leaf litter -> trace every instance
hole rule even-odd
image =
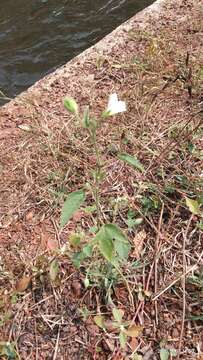
[[[73,60],[70,70],[54,79],[47,77],[44,89],[40,83],[0,110],[1,118],[1,136],[0,151],[1,155],[0,268],[0,310],[1,356],[9,358],[36,359],[88,359],[156,359],[164,358],[201,359],[203,350],[202,305],[202,290],[203,242],[201,230],[202,212],[201,198],[202,186],[201,170],[202,160],[201,154],[202,142],[201,2],[167,1],[155,22],[151,16],[144,16],[148,26],[143,27],[143,15],[139,15],[140,23],[132,20],[130,32],[122,33],[121,43],[117,44],[98,62],[98,53],[93,51],[86,60]],[[69,93],[77,99],[81,107],[91,103],[93,109],[103,110],[106,105],[106,96],[113,91],[128,102],[128,111],[120,117],[113,118],[105,124],[100,136],[106,175],[102,192],[102,214],[107,224],[113,217],[131,241],[130,256],[123,270],[135,303],[135,312],[129,302],[125,284],[108,268],[108,275],[101,284],[99,262],[88,274],[88,287],[83,267],[79,271],[61,249],[73,250],[68,242],[71,233],[85,233],[95,228],[94,212],[73,217],[71,210],[67,215],[71,220],[63,230],[54,225],[59,223],[59,209],[69,193],[80,190],[89,179],[89,170],[93,164],[90,146],[77,126],[63,109],[62,100]],[[122,319],[138,337],[130,339],[126,337],[122,329],[119,342],[118,334],[111,329],[103,331],[103,321],[112,321],[112,311],[115,307],[124,312]],[[93,207],[91,200],[87,198],[84,206]],[[134,214],[128,221],[129,207]],[[82,205],[83,197],[80,192],[78,200]],[[113,203],[114,213],[107,211]],[[81,242],[87,242],[86,236],[81,236]],[[91,81],[85,81],[91,72]],[[136,225],[136,219],[144,220]],[[122,247],[118,251],[130,251]],[[57,240],[58,247],[51,242]],[[185,277],[185,286],[181,283]]]

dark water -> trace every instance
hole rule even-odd
[[[1,0],[0,9],[0,90],[4,92],[7,96],[12,97],[24,90],[44,75],[52,71],[72,58],[86,48],[95,43],[121,23],[126,20],[140,10],[153,2],[153,0]]]

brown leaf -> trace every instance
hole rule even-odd
[[[52,238],[49,237],[47,240],[47,249],[50,250],[54,250],[58,248],[58,243],[56,239]]]
[[[112,360],[124,360],[124,358],[120,353],[120,351],[114,355],[113,356]]]
[[[98,315],[94,316],[94,321],[98,327],[103,328],[105,328],[105,317],[101,315]]]
[[[134,249],[132,253],[131,252],[130,256],[137,259],[141,258],[140,257],[141,252],[143,248],[144,239],[145,240],[147,235],[145,230],[141,230],[143,231],[139,231],[136,235],[133,240],[134,245]]]
[[[82,210],[78,210],[73,216],[73,222],[77,222],[81,221],[82,217],[83,219],[85,215],[86,215],[84,211]]]
[[[50,251],[54,250],[58,248],[58,243],[56,239],[51,235],[52,234],[48,232],[43,228],[41,231],[41,243],[42,247],[46,250],[50,250]]]
[[[91,325],[87,325],[86,327],[89,333],[93,336],[97,335],[99,332],[99,330],[97,326],[92,324]]]
[[[80,298],[81,296],[82,290],[82,286],[80,282],[78,281],[74,281],[72,284],[72,290],[74,294],[77,298]]]
[[[133,325],[131,326],[127,329],[124,330],[125,334],[133,338],[135,337],[135,338],[139,336],[143,329],[143,327],[138,325]]]
[[[26,221],[31,222],[33,219],[34,215],[34,211],[32,210],[30,210],[26,215]]]
[[[20,124],[22,125],[18,125],[18,128],[22,130],[30,132],[31,130],[32,132],[32,129],[30,125],[24,124]]]
[[[117,298],[118,301],[119,299],[119,302],[125,303],[126,301],[127,295],[128,297],[128,292],[126,288],[127,287],[123,287],[119,286],[117,287],[115,287],[114,291]]]
[[[113,339],[110,339],[104,338],[104,340],[107,345],[107,350],[110,350],[113,354],[115,347],[115,343]],[[106,346],[105,347],[106,349]]]
[[[50,265],[49,272],[50,277],[51,281],[55,282],[57,278],[59,271],[59,263],[57,259],[54,259],[51,263]]]
[[[137,347],[138,347],[139,343],[137,339],[138,338],[133,337],[129,342],[131,349],[133,352],[136,351]]]
[[[27,277],[29,276],[25,276],[19,280],[16,285],[16,290],[19,292],[24,292],[29,286],[31,282],[31,276]]]

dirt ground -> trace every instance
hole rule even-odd
[[[59,359],[63,360],[86,359],[138,360],[203,359],[203,220],[202,216],[203,192],[203,140],[202,136],[203,92],[203,6],[200,0],[167,1],[160,3],[160,12],[147,10],[133,18],[124,28],[117,30],[102,43],[58,70],[0,109],[0,337],[0,359]],[[70,246],[71,235],[83,233],[83,242],[93,237],[92,229],[95,225],[95,211],[87,208],[94,205],[94,198],[88,193],[85,206],[77,212],[61,232],[58,227],[61,207],[67,194],[91,182],[91,172],[95,165],[95,157],[87,133],[63,107],[63,98],[68,95],[76,99],[81,109],[89,104],[92,113],[97,117],[106,107],[109,95],[114,92],[127,103],[127,112],[108,118],[97,136],[106,175],[102,183],[100,208],[104,222],[113,222],[119,225],[130,241],[132,248],[129,258],[122,270],[128,282],[134,305],[129,298],[129,292],[121,278],[97,255],[88,259],[78,268],[73,264],[74,248]],[[123,311],[125,321],[142,329],[135,337],[128,337],[125,348],[120,346],[118,332],[113,326],[108,326],[105,331],[95,324],[95,316],[103,314],[108,324],[112,324],[112,310],[114,306]],[[122,152],[134,156],[144,165],[144,172],[127,165],[118,158],[117,154]],[[58,268],[56,280],[50,279],[50,267],[57,258]],[[194,199],[198,209],[187,205],[186,199]],[[137,218],[141,219],[140,225],[134,225]],[[89,285],[84,286],[88,273]],[[68,244],[68,253],[62,250]]]

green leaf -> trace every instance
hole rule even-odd
[[[86,289],[89,287],[90,283],[89,279],[86,277],[84,280],[84,284]]]
[[[92,254],[93,249],[92,245],[88,244],[89,245],[85,245],[82,250],[83,254],[84,252],[85,257],[89,257],[93,255]]]
[[[97,326],[103,329],[105,328],[105,317],[101,315],[98,315],[94,316],[94,321]]]
[[[120,261],[121,260],[125,260],[127,259],[129,254],[130,246],[128,242],[122,242],[117,239],[115,239],[115,249],[119,256]]]
[[[188,145],[188,149],[191,154],[193,153],[195,149],[195,145],[193,143],[189,142]]]
[[[130,244],[127,238],[126,237],[120,229],[120,228],[113,224],[106,224],[104,226],[108,235],[113,241],[114,238],[114,247],[120,259],[123,260],[127,259],[130,251]]]
[[[99,247],[100,251],[105,258],[109,261],[112,262],[113,258],[114,250],[114,245],[112,240],[107,233],[105,228],[103,226],[101,229],[98,234],[97,232],[96,239],[99,240]],[[99,233],[99,237],[97,236]]]
[[[96,205],[91,205],[93,206],[88,206],[84,208],[84,211],[87,213],[93,213],[97,210]]]
[[[130,249],[130,244],[128,240],[123,233],[116,225],[112,224],[106,224],[102,226],[102,227],[96,235],[94,240],[95,244],[97,242],[99,246],[99,248],[102,254],[106,259],[112,263],[114,262],[115,258],[116,257],[113,258],[114,253],[116,252],[120,260],[124,260],[127,259]]]
[[[103,225],[96,234],[92,242],[94,243],[92,244],[98,245],[100,251],[105,258],[109,261],[111,261],[112,260],[113,250],[114,249],[112,241],[108,238],[106,233],[105,228]],[[107,249],[105,251],[105,242],[106,244]]]
[[[166,349],[162,348],[160,351],[160,360],[168,360],[170,355],[170,352]]]
[[[189,182],[188,181],[187,177],[183,175],[176,175],[175,177],[182,186],[187,187]]]
[[[200,220],[197,224],[197,228],[200,228],[198,229],[203,230],[203,220]]]
[[[203,313],[202,315],[190,316],[189,319],[195,321],[203,321]]]
[[[120,153],[118,156],[119,159],[125,162],[138,170],[142,172],[144,171],[144,167],[140,162],[139,160],[132,156],[126,153]]]
[[[139,218],[133,219],[134,218],[130,218],[125,221],[127,225],[130,229],[134,227],[135,226],[137,226],[143,223],[143,218]]]
[[[112,311],[114,318],[118,323],[121,323],[122,321],[122,319],[124,315],[124,311],[120,309],[117,309],[115,306]]]
[[[119,335],[119,339],[120,345],[122,349],[125,349],[127,341],[127,336],[122,330]]]
[[[176,357],[177,355],[177,350],[173,348],[171,350],[170,348],[170,353],[171,357]]]
[[[198,201],[196,200],[191,199],[186,197],[186,204],[192,214],[196,215],[200,214],[200,207]]]
[[[13,344],[8,342],[2,342],[4,341],[0,342],[0,357],[6,358],[5,357],[9,360],[17,359],[17,354],[16,352]]]
[[[59,269],[59,264],[57,259],[55,259],[51,262],[49,272],[51,281],[54,282],[56,279],[58,275]]]
[[[97,233],[98,229],[99,228],[95,225],[96,226],[93,226],[89,228],[89,232],[94,234]]]
[[[80,268],[82,262],[86,257],[84,253],[82,252],[84,251],[79,251],[81,252],[77,252],[72,255],[72,259],[71,259],[73,263],[73,264],[76,268]]]
[[[136,353],[133,355],[133,356],[132,360],[143,360],[143,359],[142,355],[140,355]]]
[[[111,111],[108,111],[106,110],[102,112],[101,116],[102,118],[106,118],[110,116],[111,116]]]
[[[203,194],[202,194],[198,196],[198,201],[199,205],[203,205]],[[203,184],[202,183],[202,185],[203,185]]]
[[[63,228],[67,223],[73,215],[76,210],[78,210],[84,201],[85,199],[85,194],[84,190],[79,190],[69,194],[66,199],[62,208],[60,220],[60,228]]]
[[[75,233],[74,233],[70,235],[69,241],[72,246],[75,247],[79,246],[80,242],[81,242],[82,238],[81,234]]]

